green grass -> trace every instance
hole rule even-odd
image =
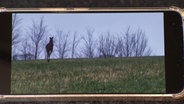
[[[164,57],[141,57],[139,58],[109,58],[103,59],[105,58],[97,59],[72,59],[56,60],[52,60],[48,64],[46,60],[28,61],[12,61],[12,71],[11,94],[37,94],[52,93],[50,94],[57,93],[165,93],[165,86]]]

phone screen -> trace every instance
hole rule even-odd
[[[11,80],[11,94],[84,94],[94,94],[101,93],[106,94],[113,93],[111,94],[128,93],[166,93],[165,70],[165,58],[164,35],[164,12],[144,12],[114,13],[108,12],[110,13],[12,13],[12,57]]]

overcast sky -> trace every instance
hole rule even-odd
[[[27,35],[26,30],[32,25],[32,21],[39,21],[42,16],[44,17],[45,24],[46,24],[49,31],[47,33],[48,37],[51,36],[55,36],[56,32],[55,32],[58,28],[63,30],[64,31],[76,32],[79,34],[84,36],[86,33],[86,28],[90,28],[95,30],[95,34],[98,35],[103,32],[110,32],[114,34],[120,34],[118,33],[123,32],[130,26],[131,30],[134,31],[140,29],[144,31],[146,36],[148,39],[148,43],[151,48],[153,52],[152,54],[155,55],[164,55],[164,28],[163,13],[159,12],[157,13],[54,13],[50,14],[46,13],[19,13],[18,16],[22,19],[21,24],[21,28],[20,32],[22,36],[23,37]]]

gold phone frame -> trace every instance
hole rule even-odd
[[[0,95],[0,102],[22,102],[41,101],[128,101],[163,101],[168,100],[166,101],[184,100],[184,90],[179,93],[175,94],[60,94],[34,95]],[[160,7],[154,8],[155,7],[144,8],[146,7],[140,8],[2,8],[4,7],[0,8],[0,13],[3,12],[62,12],[89,11],[169,11],[171,10],[179,12],[183,18],[183,22],[184,20],[184,9],[181,9],[177,7],[167,7],[169,8],[164,7]]]

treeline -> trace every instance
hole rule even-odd
[[[0,2],[0,6],[3,7],[16,8],[20,7],[24,8],[35,7],[162,7],[177,6],[181,8],[184,8],[184,1],[182,0],[1,0]]]
[[[126,27],[128,28],[124,31],[120,31],[119,33],[112,33],[107,31],[96,34],[94,29],[88,28],[86,29],[84,33],[70,32],[64,31],[60,28],[55,31],[54,40],[54,49],[52,55],[51,53],[52,58],[56,58],[60,59],[67,58],[90,58],[101,57],[105,58],[114,57],[134,57],[147,56],[151,55],[152,51],[148,43],[148,40],[143,30],[139,29],[138,30],[134,30],[134,32],[131,31],[131,27]],[[26,32],[27,35],[23,34],[22,34],[20,25],[21,25],[22,18],[18,17],[15,13],[13,16],[12,27],[12,56],[14,60],[30,60],[34,59],[34,60],[46,58],[46,52],[45,47],[46,45],[49,41],[49,28],[48,30],[46,23],[45,25],[44,17],[42,17],[37,21],[33,20],[31,25]],[[17,59],[19,58],[17,57],[23,57],[21,58]]]

